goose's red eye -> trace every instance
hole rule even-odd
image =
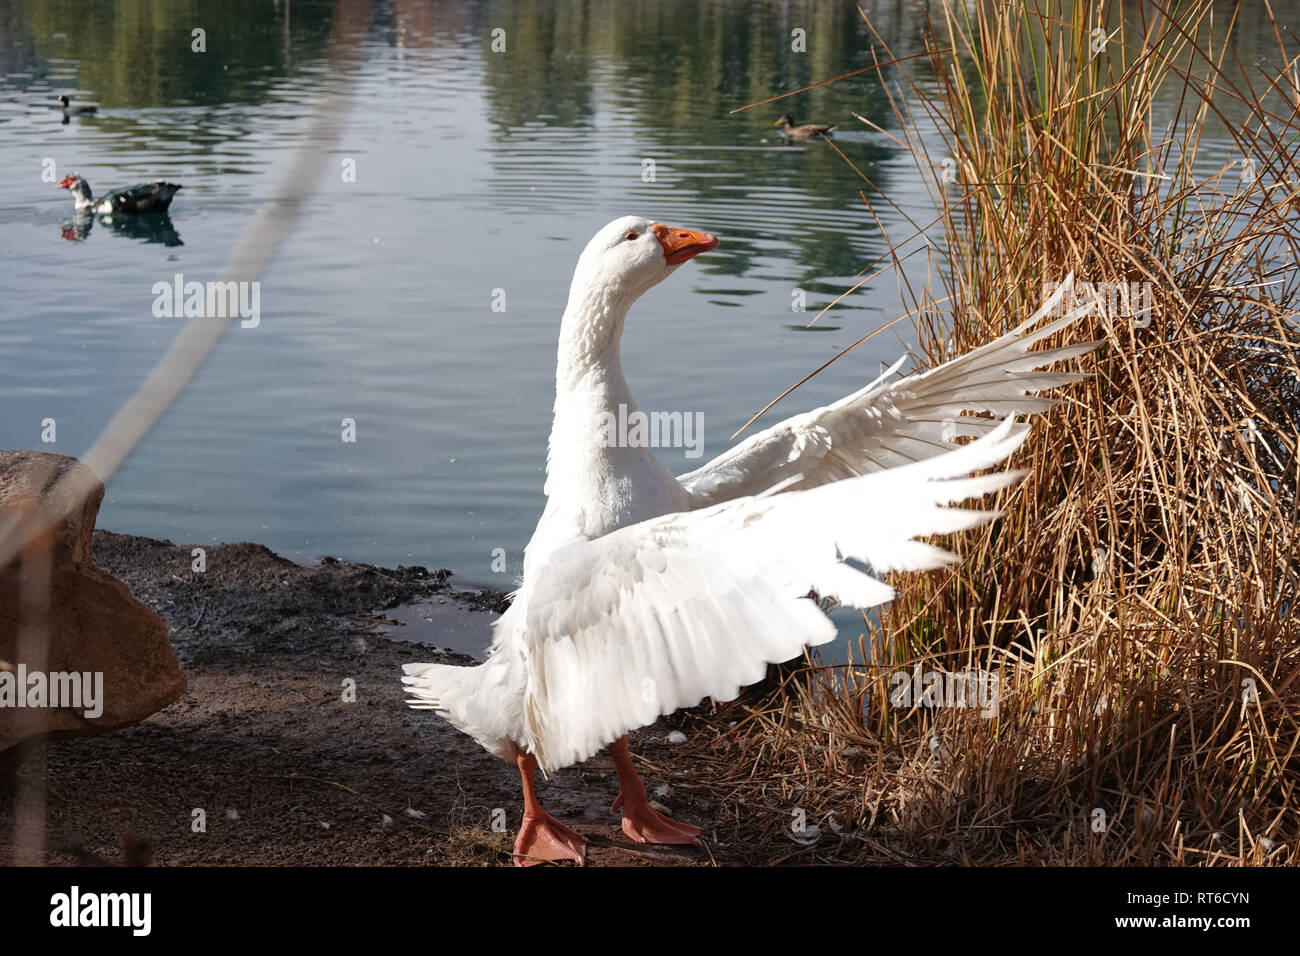
[[[638,233],[634,231],[629,231],[625,236],[625,240],[632,240],[638,237]]]

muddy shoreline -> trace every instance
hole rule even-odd
[[[191,571],[191,546],[96,530],[93,560],[125,583],[164,619],[190,687],[182,699],[138,726],[108,735],[28,745],[0,758],[0,865],[13,858],[16,795],[24,784],[44,779],[47,863],[122,862],[150,859],[158,865],[354,865],[505,864],[521,811],[517,772],[435,717],[405,708],[399,682],[402,663],[421,660],[472,663],[465,654],[404,641],[396,610],[418,602],[449,605],[455,615],[494,617],[508,601],[500,591],[460,588],[449,571],[419,567],[387,569],[330,558],[306,568],[251,543],[207,547],[205,572]],[[703,865],[744,861],[739,849],[640,848],[623,836],[609,807],[618,790],[611,761],[604,753],[539,785],[546,808],[590,838],[588,865]],[[677,724],[670,718],[633,735],[633,750],[649,761],[645,782],[680,819],[711,829],[708,801],[690,797],[691,769],[665,738]],[[347,682],[355,682],[355,701],[345,701]],[[502,810],[507,831],[492,829]]]

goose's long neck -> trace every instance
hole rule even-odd
[[[585,288],[576,278],[561,327],[557,364],[557,394],[547,456],[546,509],[525,552],[524,579],[557,548],[579,537],[595,538],[631,523],[685,507],[684,494],[673,477],[645,443],[625,440],[619,428],[638,410],[621,368],[619,345],[625,316],[636,296],[609,291],[596,282]]]
[[[576,276],[562,322],[557,355],[555,414],[550,440],[548,473],[553,476],[570,468],[591,468],[593,457],[600,458],[607,451],[604,426],[608,415],[628,414],[637,408],[621,366],[620,344],[625,318],[633,298],[609,289],[597,282],[582,282]]]

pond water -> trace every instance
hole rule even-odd
[[[852,113],[892,130],[896,123],[879,81],[870,73],[737,114],[731,109],[872,63],[871,34],[853,3],[716,2],[329,2],[249,0],[177,4],[16,0],[0,7],[0,241],[5,277],[0,317],[0,446],[82,454],[165,351],[183,320],[153,314],[155,282],[215,280],[234,242],[303,139],[336,17],[361,10],[362,47],[330,177],[300,185],[311,196],[304,219],[262,276],[258,327],[232,329],[193,384],[109,484],[99,526],[190,543],[255,540],[293,558],[331,554],[362,561],[449,567],[464,579],[511,588],[540,509],[558,324],[576,256],[599,225],[628,213],[718,233],[723,243],[646,296],[631,314],[622,354],[641,407],[702,415],[702,446],[660,450],[672,469],[685,472],[729,446],[731,434],[772,397],[905,307],[893,274],[869,282],[809,330],[805,322],[887,249],[879,226],[858,195],[863,180],[824,143],[785,144],[771,124],[782,113],[843,126],[837,146],[882,192],[924,222],[930,201],[907,153]],[[161,177],[184,185],[163,228],[77,227],[69,193],[53,189],[49,173],[79,172],[99,191]],[[892,330],[866,343],[777,406],[787,414],[830,401],[868,381],[906,348]],[[875,27],[900,56],[918,51],[922,3],[865,3]],[[99,110],[65,123],[54,99],[62,92]],[[879,203],[886,230],[905,237],[907,221]],[[793,29],[806,30],[806,52],[791,51]],[[356,422],[356,442],[341,441],[343,419]],[[56,443],[42,443],[45,419],[56,420]],[[505,51],[493,52],[493,30],[504,30]],[[195,28],[204,30],[206,51],[193,51]],[[809,312],[791,312],[800,288]]]

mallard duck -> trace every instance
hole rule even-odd
[[[77,210],[84,210],[99,213],[136,213],[164,211],[168,208],[175,194],[182,186],[178,184],[159,181],[135,185],[108,192],[96,200],[88,183],[78,175],[74,173],[67,176],[57,184],[56,188],[67,189],[73,193]]]
[[[789,139],[798,140],[805,140],[820,136],[829,137],[838,127],[834,125],[814,124],[795,125],[793,119],[788,114],[777,119],[773,125],[782,127],[782,135]]]
[[[70,105],[70,98],[66,95],[60,95],[58,99],[62,106],[62,112],[65,119],[74,116],[95,114],[98,107],[89,105]]]
[[[844,561],[869,563],[872,574],[933,569],[957,559],[921,539],[983,524],[993,513],[945,506],[993,492],[1017,480],[1014,471],[969,477],[999,464],[1025,440],[1030,425],[1014,423],[1014,414],[1040,412],[1056,404],[1034,393],[1080,380],[1081,374],[1032,370],[1088,352],[1096,343],[1033,351],[1030,347],[1077,321],[1082,311],[1039,324],[1061,301],[1061,290],[1027,321],[991,343],[929,371],[882,384],[896,369],[833,404],[788,419],[748,439],[691,473],[676,478],[645,441],[612,441],[613,417],[639,413],[620,364],[620,341],[631,305],[685,262],[718,246],[715,235],[626,216],[601,228],[579,257],[560,327],[555,407],[547,460],[546,507],[524,554],[522,582],[509,609],[494,624],[493,646],[478,667],[415,662],[404,666],[409,705],[434,711],[520,771],[525,807],[513,854],[516,865],[584,859],[587,839],[543,810],[534,787],[535,771],[554,772],[608,748],[617,773],[623,833],[638,843],[698,845],[700,827],[674,821],[653,807],[628,751],[627,733],[708,697],[727,702],[777,664],[836,637],[836,627],[807,596],[810,589],[865,609],[892,599],[893,588]],[[945,432],[975,441],[953,444]]]

